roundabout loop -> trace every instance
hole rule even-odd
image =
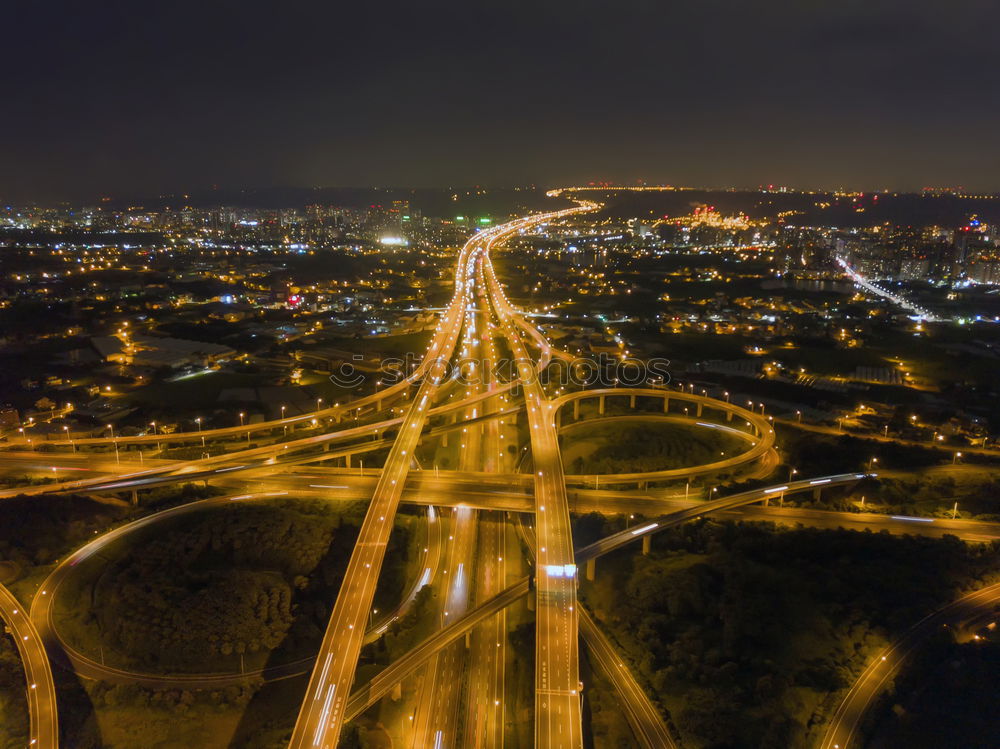
[[[558,425],[562,409],[569,404],[595,398],[602,399],[627,397],[631,400],[638,397],[660,399],[668,406],[671,399],[696,405],[699,417],[705,409],[713,409],[726,414],[727,420],[738,418],[753,431],[748,433],[740,429],[735,430],[747,436],[753,443],[750,450],[733,457],[696,466],[648,472],[636,472],[599,475],[606,483],[640,483],[688,478],[733,469],[761,458],[773,449],[776,437],[771,423],[764,417],[734,404],[704,396],[653,388],[605,388],[579,391],[563,395],[551,401],[554,420]],[[565,480],[577,484],[592,479],[593,474],[585,475],[567,475]],[[724,428],[728,431],[734,429],[691,418],[692,423],[710,428]]]
[[[176,506],[127,523],[103,534],[79,548],[60,561],[43,581],[30,609],[30,620],[49,654],[49,660],[71,669],[79,676],[117,683],[129,683],[148,688],[215,688],[246,683],[255,678],[272,681],[308,673],[316,656],[301,658],[244,672],[220,672],[160,674],[108,666],[76,649],[60,636],[55,621],[55,605],[59,589],[68,579],[76,566],[114,542],[163,521],[208,509],[247,501],[268,500],[287,495],[287,492],[263,492],[211,497]],[[407,589],[400,604],[373,623],[366,635],[366,641],[376,640],[412,600],[418,590],[422,577],[418,575],[413,586]],[[432,508],[428,507],[428,527],[438,528]]]

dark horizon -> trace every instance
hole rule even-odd
[[[848,185],[823,186],[803,184],[760,183],[756,184],[684,184],[637,179],[632,181],[592,180],[560,183],[535,182],[491,184],[485,182],[454,184],[317,184],[311,185],[284,183],[237,185],[198,185],[158,191],[142,189],[115,191],[98,191],[83,189],[68,193],[45,195],[18,194],[15,190],[0,194],[0,203],[11,206],[99,205],[104,202],[117,207],[133,207],[241,204],[237,196],[291,193],[322,192],[328,193],[343,192],[383,191],[389,193],[486,190],[498,193],[519,190],[541,193],[557,188],[606,187],[610,191],[631,187],[668,187],[680,191],[711,193],[750,193],[764,191],[808,194],[861,193],[868,194],[885,193],[898,196],[955,193],[991,199],[1000,197],[1000,187],[972,189],[966,185],[933,184],[903,188]],[[221,201],[210,200],[215,195],[225,196]],[[284,201],[270,207],[286,207]]]
[[[175,4],[137,9],[129,4],[16,6],[10,14],[11,35],[0,56],[11,77],[4,99],[8,116],[0,122],[0,196],[13,201],[172,193],[202,185],[577,184],[603,180],[688,185],[780,185],[809,188],[913,191],[930,186],[993,192],[1000,158],[996,69],[988,29],[1000,21],[1000,8],[977,0],[961,0],[946,7],[924,0],[824,5],[778,0],[755,6],[725,1],[684,5],[578,2],[349,6],[251,1],[240,4]]]

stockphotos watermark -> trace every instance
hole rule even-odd
[[[425,362],[422,357],[409,353],[400,358],[385,358],[375,367],[364,366],[365,358],[357,353],[351,361],[344,361],[330,377],[331,382],[345,389],[359,388],[374,380],[379,387],[389,387],[403,381],[423,365],[423,376],[432,378],[438,385],[452,379],[461,385],[476,385],[517,380],[537,381],[545,385],[587,387],[608,387],[619,386],[666,385],[671,381],[668,359],[656,358],[645,360],[601,354],[594,357],[577,357],[570,360],[553,359],[544,370],[539,372],[533,360],[502,358],[492,362],[488,370],[479,358],[438,358]]]

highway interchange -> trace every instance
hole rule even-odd
[[[156,686],[184,683],[200,688],[246,678],[248,674],[156,675],[109,668],[60,639],[53,613],[56,594],[74,565],[117,538],[165,518],[213,505],[289,495],[370,502],[316,658],[251,674],[275,679],[312,669],[289,745],[295,749],[336,747],[345,725],[407,678],[419,682],[409,746],[436,747],[502,745],[506,720],[507,609],[515,602],[533,594],[536,627],[534,745],[572,749],[583,747],[579,643],[582,635],[596,669],[613,685],[642,746],[676,746],[663,720],[598,625],[576,600],[579,574],[599,556],[708,513],[830,527],[883,527],[891,532],[952,533],[975,541],[1000,537],[995,524],[901,519],[758,506],[785,495],[858,482],[863,473],[807,478],[718,498],[647,488],[649,484],[732,471],[765,477],[776,464],[773,429],[767,420],[734,404],[662,387],[610,388],[549,395],[537,376],[559,352],[508,302],[490,261],[490,249],[515,235],[598,207],[582,200],[576,207],[524,217],[475,234],[458,253],[453,296],[418,367],[403,380],[375,394],[288,419],[195,432],[52,442],[44,454],[19,443],[0,455],[0,466],[52,470],[56,483],[0,492],[0,497],[35,493],[128,493],[164,484],[209,480],[232,493],[153,514],[106,532],[62,561],[40,588],[27,612],[7,590],[0,587],[0,613],[18,641],[29,684],[32,744],[58,746],[56,695],[49,659],[86,677]],[[565,476],[558,438],[572,423],[566,406],[588,399],[603,415],[606,401],[626,399],[647,409],[632,416],[733,432],[749,445],[746,451],[702,466],[600,477],[605,489],[590,488],[591,476]],[[372,605],[387,544],[401,502],[427,504],[428,545],[420,580],[411,585],[399,608],[374,619]],[[368,683],[354,683],[361,647],[376,638],[406,609],[424,580],[443,582],[439,630]],[[823,749],[851,747],[858,720],[917,641],[922,627],[864,672],[836,713]],[[570,512],[639,513],[653,519],[582,548],[574,548],[570,524]],[[460,462],[455,470],[430,472],[416,460],[422,439],[461,439]],[[532,577],[517,576],[505,558],[517,525],[536,557]],[[159,458],[161,444],[207,444],[206,457],[180,462]],[[492,381],[487,375],[501,347],[515,358],[517,376],[513,382]],[[531,473],[518,473],[508,447],[517,445],[517,424],[527,427]],[[1000,588],[962,598],[945,617],[997,602]],[[472,361],[485,375],[467,384],[455,382],[447,372],[455,360]],[[350,459],[374,450],[389,450],[382,467],[352,468]],[[533,530],[511,522],[512,512],[533,517]],[[436,513],[447,517],[449,536],[444,540]],[[246,447],[252,435],[269,444]],[[386,418],[387,405],[402,412]]]

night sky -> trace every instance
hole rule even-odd
[[[4,10],[0,120],[0,196],[11,200],[146,195],[190,189],[287,185],[558,185],[604,179],[707,186],[787,184],[792,186],[913,189],[961,185],[974,190],[1000,190],[1000,61],[997,50],[1000,5],[992,0],[767,0],[763,2],[715,0],[436,2],[221,2],[19,2]]]

